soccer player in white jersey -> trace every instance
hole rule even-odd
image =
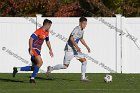
[[[74,57],[81,62],[81,80],[85,81],[88,80],[85,74],[86,70],[86,67],[87,63],[86,59],[84,55],[81,51],[81,50],[78,45],[78,42],[81,41],[81,43],[85,46],[89,53],[90,53],[90,49],[83,38],[84,30],[87,24],[87,19],[85,17],[81,17],[79,20],[79,26],[77,26],[75,27],[70,35],[69,40],[67,42],[64,51],[65,49],[65,54],[63,62],[63,64],[59,64],[54,66],[48,66],[47,69],[47,73],[51,73],[51,71],[56,70],[64,69],[68,68],[69,65],[71,60],[73,59],[71,58],[75,58]]]

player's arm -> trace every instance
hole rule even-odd
[[[32,55],[33,55],[32,50],[33,39],[34,38],[30,37],[29,42],[29,54]]]
[[[89,53],[90,53],[90,49],[83,38],[83,36],[80,40],[82,44],[86,47]]]
[[[74,39],[72,35],[70,36],[70,40],[75,47],[78,52],[82,52],[81,51]]]
[[[49,53],[52,58],[53,56],[53,54],[50,41],[49,42],[49,37],[47,37],[46,40],[46,44],[49,50]]]
[[[32,49],[33,39],[34,38],[30,37],[29,42],[29,54],[32,55],[33,55]]]
[[[33,39],[34,38],[30,37],[29,42],[29,49],[32,49]]]
[[[30,55],[33,55],[32,50],[33,39],[34,40],[36,40],[38,38],[37,35],[37,31],[35,32],[30,36],[29,43],[29,51]]]

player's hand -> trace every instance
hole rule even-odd
[[[54,55],[52,51],[50,49],[49,53],[52,58]]]
[[[81,52],[81,49],[78,47],[76,47],[77,52]]]
[[[89,54],[91,51],[89,47],[86,47],[88,51]]]
[[[31,50],[30,48],[29,53],[32,57],[33,55],[32,48]]]

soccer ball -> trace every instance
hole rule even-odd
[[[105,78],[104,76],[104,81],[107,83],[112,82],[112,76],[108,74],[106,74]]]

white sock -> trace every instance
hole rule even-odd
[[[85,75],[87,62],[86,61],[82,63],[81,68],[81,72],[82,78],[85,78]]]
[[[31,77],[31,79],[36,79],[33,77]]]
[[[66,66],[62,64],[60,64],[53,66],[52,69],[55,70],[66,69],[67,67]]]

